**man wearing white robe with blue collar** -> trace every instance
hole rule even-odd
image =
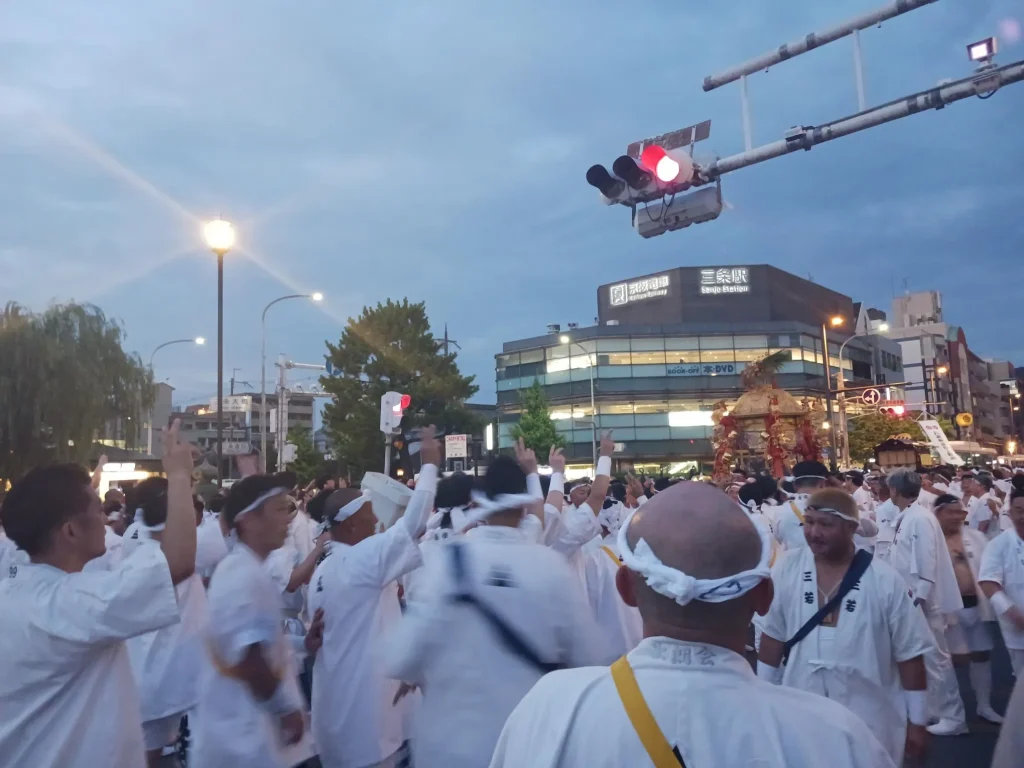
[[[314,734],[324,768],[397,768],[405,758],[404,706],[395,706],[400,682],[388,678],[378,651],[384,636],[402,619],[398,595],[398,579],[424,563],[417,544],[434,504],[441,451],[432,426],[423,430],[421,449],[422,467],[414,491],[403,516],[382,533],[375,533],[377,522],[370,495],[346,487],[333,492],[324,505],[324,518],[331,521],[331,553],[317,566],[310,583],[310,609],[323,609],[324,641],[313,668],[312,712]]]
[[[859,522],[859,507],[851,495],[839,489],[824,489],[811,496],[804,510],[807,547],[789,551],[772,569],[776,595],[764,623],[759,653],[759,675],[768,680],[823,696],[841,703],[863,719],[897,764],[902,766],[905,746],[911,759],[922,759],[927,741],[928,705],[923,655],[934,643],[921,611],[914,606],[902,577],[888,564],[873,560],[846,595],[837,595],[858,551],[853,538]],[[836,595],[839,601],[837,607],[791,649],[787,662],[784,657],[784,645]]]
[[[901,468],[893,471],[887,478],[891,499],[901,513],[896,521],[895,536],[889,552],[889,563],[902,575],[910,590],[915,604],[922,609],[936,641],[925,657],[927,671],[930,715],[938,721],[928,727],[933,735],[957,735],[967,732],[965,710],[945,636],[947,617],[962,610],[963,603],[952,562],[940,523],[932,511],[916,504],[921,488],[921,478],[914,470]]]
[[[743,655],[752,614],[768,612],[773,592],[768,564],[772,548],[743,510],[718,489],[703,483],[681,482],[658,494],[627,520],[618,533],[623,566],[616,580],[624,601],[640,608],[645,638],[638,647],[609,668],[595,667],[553,672],[541,679],[509,717],[492,759],[490,768],[641,768],[645,766],[724,766],[864,768],[894,768],[894,763],[861,720],[840,705],[801,691],[774,686],[757,679]]]
[[[542,503],[534,454],[520,444],[517,448],[518,467],[511,458],[499,457],[488,468],[485,494],[473,494],[475,503],[465,522],[467,535],[441,543],[439,554],[428,562],[424,601],[412,605],[387,646],[387,666],[392,676],[422,687],[424,693],[411,742],[416,768],[478,768],[488,762],[505,720],[523,696],[550,666],[576,666],[597,662],[597,634],[582,594],[562,556],[531,540],[519,526],[527,509]],[[506,633],[513,633],[523,645],[512,648]]]

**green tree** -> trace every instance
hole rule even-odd
[[[478,425],[478,419],[464,405],[478,390],[472,378],[460,375],[455,353],[445,354],[443,344],[432,335],[424,304],[388,300],[385,304],[364,308],[359,318],[349,320],[337,345],[328,343],[328,357],[337,375],[322,377],[320,386],[334,398],[324,408],[324,424],[333,441],[335,457],[341,465],[356,472],[381,471],[384,463],[384,438],[379,428],[381,396],[388,390],[411,395],[411,405],[402,421],[403,430],[432,423],[447,434],[470,432]]]
[[[927,440],[921,428],[913,418],[906,417],[896,418],[877,412],[869,412],[849,419],[849,441],[851,458],[858,463],[874,457],[874,448],[883,441],[900,434],[909,434],[913,440],[923,442]],[[939,416],[938,421],[947,437],[954,438],[954,431],[951,421]]]
[[[550,417],[547,398],[539,381],[535,379],[531,387],[521,393],[521,400],[523,407],[519,422],[512,427],[511,436],[516,440],[522,438],[527,447],[533,449],[538,458],[542,462],[546,461],[551,447],[562,447],[566,441],[557,432],[554,423]]]
[[[63,461],[86,462],[98,432],[109,422],[116,419],[123,425],[127,445],[134,447],[140,438],[142,415],[150,409],[154,398],[152,375],[137,355],[123,350],[125,335],[121,324],[107,318],[97,306],[72,304],[54,306],[41,313],[32,313],[10,302],[0,314],[0,486],[38,464]]]
[[[303,487],[322,473],[325,467],[325,461],[323,455],[316,450],[310,430],[299,428],[292,428],[288,434],[288,441],[296,446],[295,459],[287,467],[297,475],[299,485]]]

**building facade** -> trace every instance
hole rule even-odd
[[[884,374],[902,382],[898,345],[876,336],[852,337],[856,314],[851,298],[765,264],[743,267],[686,267],[598,287],[598,325],[507,342],[496,359],[499,447],[511,446],[511,430],[521,411],[521,391],[539,382],[546,394],[557,430],[565,439],[570,464],[591,464],[595,433],[611,428],[614,440],[623,444],[617,456],[643,471],[685,472],[711,460],[712,406],[717,402],[734,403],[744,391],[740,377],[747,365],[771,353],[782,352],[785,358],[775,382],[798,398],[823,409],[827,403],[824,339],[833,378],[842,367],[846,387],[873,385],[881,374],[875,364],[881,346],[894,367]]]

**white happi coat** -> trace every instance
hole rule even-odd
[[[164,628],[128,640],[127,647],[139,692],[142,723],[185,712],[195,706],[198,700],[200,680],[206,675],[208,662],[203,636],[208,619],[206,592],[199,574],[195,573],[190,577],[176,586],[175,590],[180,613],[180,621]]]
[[[647,638],[627,656],[644,698],[668,743],[679,750],[687,766],[781,768],[896,768],[890,757],[862,721],[839,704],[788,687],[772,685],[757,679],[745,658],[723,647],[658,638]],[[520,703],[505,724],[489,768],[641,768],[652,764],[630,721],[606,666],[554,672],[541,679]]]
[[[424,564],[414,536],[419,536],[433,504],[437,473],[433,464],[422,468],[416,489],[403,516],[390,528],[351,546],[332,541],[329,555],[318,565],[310,581],[310,609],[324,608],[324,638],[313,667],[312,728],[324,768],[361,768],[381,762],[395,753],[406,739],[405,707],[392,704],[400,683],[387,677],[379,651],[384,637],[401,619],[397,579]]]
[[[798,494],[779,506],[776,512],[775,536],[780,545],[789,550],[802,548],[807,546],[803,528],[802,517],[810,496],[806,494]]]
[[[1024,544],[1014,528],[1003,532],[988,544],[983,554],[978,576],[978,581],[990,581],[999,584],[1011,600],[1019,607],[1024,608]],[[1006,647],[1013,650],[1024,650],[1024,631],[1020,630],[1002,613],[998,618]]]
[[[115,568],[124,556],[123,543],[122,537],[117,535],[109,526],[105,526],[104,541],[106,550],[104,554],[88,562],[83,569],[83,571],[111,570]]]
[[[962,609],[963,605],[944,534],[940,524],[932,511],[913,503],[897,520],[895,537],[889,552],[889,563],[900,573],[911,590],[913,598],[925,600],[929,611],[941,614],[951,614]]]
[[[196,573],[205,580],[209,580],[221,560],[227,556],[229,550],[228,543],[223,534],[218,517],[211,515],[205,517],[197,528],[196,569]]]
[[[862,516],[872,516],[875,508],[875,501],[870,491],[862,485],[856,488],[852,495],[860,511]]]
[[[145,765],[144,746],[136,686],[124,640],[178,622],[178,607],[166,558],[156,542],[146,542],[111,571],[68,573],[48,565],[21,562],[12,566],[11,578],[0,581],[0,765],[24,768],[138,768]]]
[[[307,732],[298,744],[285,745],[280,736],[279,720],[265,711],[244,682],[220,673],[215,666],[231,667],[240,663],[250,645],[259,644],[265,659],[300,710],[305,706],[297,680],[297,671],[289,643],[283,632],[283,611],[279,592],[262,560],[242,542],[237,542],[215,570],[208,594],[210,619],[206,635],[207,650],[213,662],[202,680],[193,733],[194,745],[189,768],[225,768],[230,765],[251,768],[289,768],[313,756],[313,749]]]
[[[451,602],[456,588],[448,541],[428,563],[426,601],[410,605],[408,612],[387,644],[386,665],[391,677],[423,686],[423,701],[417,713],[412,740],[414,762],[418,768],[476,768],[487,764],[508,715],[542,675],[539,670],[510,651],[475,607]],[[544,546],[529,541],[521,530],[500,526],[483,526],[469,530],[461,542],[467,587],[507,622],[542,659],[574,666],[598,662],[599,635],[564,559]]]
[[[886,563],[873,560],[864,575],[841,603],[836,627],[818,627],[794,647],[784,670],[783,684],[829,698],[844,705],[862,719],[887,750],[897,765],[902,765],[907,726],[905,701],[897,665],[924,654],[935,642],[922,612],[913,605],[908,588],[899,573]],[[814,555],[808,547],[788,554],[773,567],[772,579],[775,586],[775,598],[763,624],[763,631],[769,636],[785,643],[820,609]]]
[[[22,550],[0,529],[0,579],[12,577],[16,574],[17,570],[15,566],[21,563],[28,563],[29,559],[26,553]]]

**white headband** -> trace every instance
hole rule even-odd
[[[533,504],[541,499],[529,493],[513,494],[502,494],[492,499],[482,492],[474,491],[470,496],[476,506],[469,511],[459,529],[460,532],[498,512],[520,508]]]
[[[856,518],[846,515],[835,509],[830,507],[810,507],[809,505],[808,509],[819,512],[831,514],[852,523],[859,524],[860,520]]]
[[[654,591],[684,606],[695,600],[713,603],[726,602],[747,593],[771,575],[770,563],[772,548],[766,526],[762,529],[750,522],[760,537],[762,548],[761,558],[757,567],[734,575],[716,579],[697,579],[683,572],[663,564],[643,538],[638,540],[635,549],[630,549],[627,536],[628,530],[636,511],[635,509],[623,523],[618,534],[618,547],[621,561],[630,570],[640,574]]]
[[[817,475],[804,475],[802,476],[794,476],[790,481],[795,482],[807,479],[828,481],[828,477]]]
[[[364,491],[358,496],[347,504],[340,508],[336,514],[332,518],[334,522],[339,523],[343,522],[360,510],[363,505],[371,501],[371,497],[368,491]]]
[[[262,505],[266,501],[279,495],[288,493],[289,489],[284,487],[277,487],[269,490],[260,495],[251,503],[234,516],[235,523],[245,515],[253,511]]]

